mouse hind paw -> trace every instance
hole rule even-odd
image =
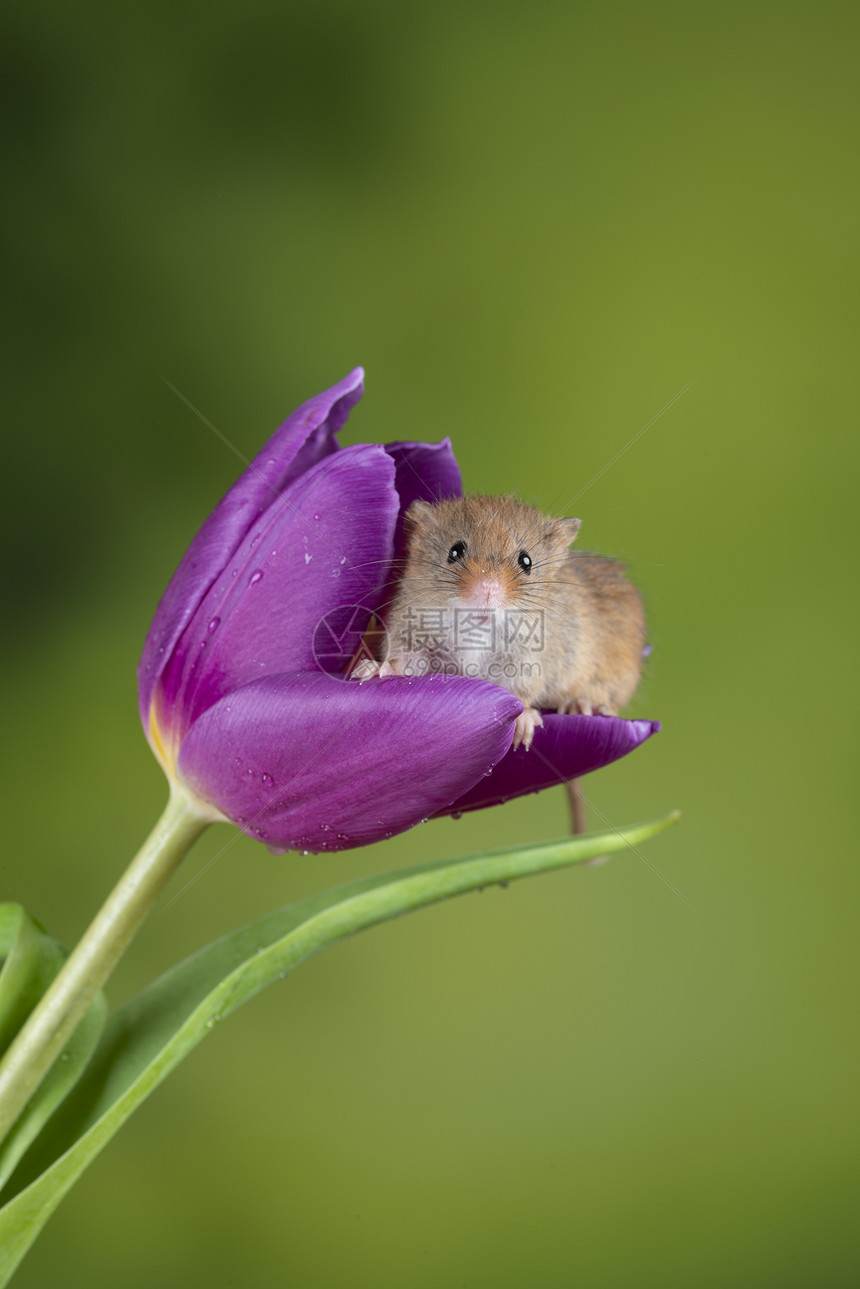
[[[590,716],[596,714],[606,716],[617,715],[616,710],[605,703],[599,703],[587,698],[571,698],[558,707],[558,713],[562,715],[576,714]]]

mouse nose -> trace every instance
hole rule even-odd
[[[493,576],[485,576],[478,579],[474,588],[474,596],[477,603],[484,607],[500,607],[505,601],[505,591],[500,580]]]

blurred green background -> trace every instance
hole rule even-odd
[[[852,836],[857,637],[854,574],[858,383],[858,6],[845,4],[338,3],[35,6],[12,0],[5,19],[5,610],[2,891],[71,945],[160,811],[166,789],[137,724],[134,670],[153,608],[187,543],[241,464],[160,379],[163,374],[248,456],[298,403],[363,363],[368,387],[343,441],[452,437],[470,490],[505,492],[583,519],[582,545],[626,558],[647,599],[655,651],[630,714],[661,718],[665,730],[639,753],[585,783],[595,810],[617,825],[683,808],[683,822],[646,852],[695,912],[636,855],[470,897],[375,930],[312,961],[217,1030],[137,1114],[58,1211],[17,1276],[21,1289],[82,1286],[520,1287],[853,1286],[858,1283],[857,865]],[[300,894],[368,871],[562,834],[567,820],[560,790],[335,857],[278,857],[218,826],[195,849],[111,984],[116,1001],[209,939]]]

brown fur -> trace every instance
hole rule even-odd
[[[644,611],[638,591],[626,578],[623,564],[600,556],[568,549],[578,532],[579,520],[550,518],[510,497],[472,496],[432,505],[416,501],[407,514],[406,551],[399,588],[386,623],[389,635],[387,663],[393,671],[411,674],[440,670],[488,678],[513,692],[527,708],[614,714],[630,699],[638,683],[645,637]],[[465,651],[455,629],[455,617],[470,612],[470,599],[487,580],[498,585],[495,649]],[[542,648],[503,638],[507,623],[532,621],[543,614]],[[463,557],[449,563],[449,551],[458,541],[467,543]],[[518,565],[521,550],[533,560],[529,573]],[[439,630],[419,632],[415,626],[422,622]]]

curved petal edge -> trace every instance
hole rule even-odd
[[[160,601],[149,630],[138,668],[138,692],[140,715],[147,737],[151,740],[149,717],[153,690],[181,634],[203,598],[230,559],[254,521],[278,499],[284,487],[324,457],[337,450],[335,436],[363,392],[364,371],[360,367],[323,393],[315,396],[297,408],[276,431],[204,522],[189,546]]]
[[[489,683],[456,676],[375,679],[360,683],[321,673],[302,672],[257,680],[216,703],[194,723],[183,742],[178,763],[179,777],[197,797],[215,806],[249,835],[280,849],[319,851],[346,849],[390,837],[441,811],[471,789],[503,759],[511,745],[514,723],[523,706],[511,693]]]
[[[443,815],[460,813],[503,803],[513,798],[557,785],[599,769],[633,751],[661,728],[660,722],[648,720],[626,720],[619,717],[543,714],[543,726],[537,729],[531,748],[511,750],[488,777],[480,780],[449,807],[437,813]]]

